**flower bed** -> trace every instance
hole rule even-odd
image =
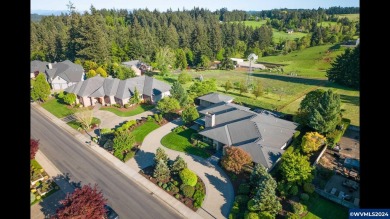
[[[178,174],[172,174],[170,178],[167,182],[158,182],[156,178],[153,177],[154,166],[149,166],[141,170],[140,169],[140,174],[162,189],[169,194],[174,197],[181,202],[194,211],[197,211],[201,205],[204,199],[206,192],[205,186],[201,178],[197,177],[197,182],[194,187],[193,194],[189,198],[184,195],[182,190],[183,186],[182,182]],[[196,204],[196,199],[198,196],[198,204]]]

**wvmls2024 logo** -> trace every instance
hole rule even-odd
[[[390,218],[390,209],[350,209],[349,212],[349,218],[368,218],[377,217],[386,218]]]

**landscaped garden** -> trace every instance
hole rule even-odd
[[[101,137],[100,141],[97,136],[91,139],[122,161],[125,162],[133,157],[146,136],[151,132],[156,129],[168,122],[169,121],[160,114],[154,114],[137,120],[131,120],[124,123],[119,127],[115,129],[110,129],[104,128],[100,130]]]
[[[56,183],[51,180],[48,175],[35,159],[32,159],[30,165],[30,180],[31,186],[30,184],[31,195],[30,193],[31,201],[31,205],[33,205],[37,203],[55,192],[59,190],[59,188],[56,184]]]
[[[82,130],[83,126],[82,125],[79,121],[75,120],[68,122],[67,124],[74,129],[79,131]],[[91,123],[91,130],[92,130],[96,128],[100,123],[101,125],[101,120],[99,118],[93,117]],[[90,131],[90,130],[86,130],[89,131]]]
[[[147,167],[141,170],[140,169],[140,174],[155,184],[160,187],[166,192],[190,208],[194,211],[201,207],[203,202],[206,195],[206,191],[205,186],[203,182],[192,170],[188,169],[185,161],[179,156],[173,161],[169,159],[166,153],[162,148],[158,148],[154,160],[156,165]]]
[[[137,105],[130,107],[127,108],[115,106],[103,106],[99,109],[102,110],[103,110],[111,112],[117,115],[117,116],[126,117],[133,116],[152,109],[156,106],[155,105],[147,104],[137,104]]]
[[[165,136],[161,140],[161,144],[166,147],[170,149],[206,158],[210,157],[214,152],[210,145],[202,142],[198,139],[194,139],[194,135],[198,132],[192,129],[182,126],[178,126],[180,127],[175,128],[172,132]]]

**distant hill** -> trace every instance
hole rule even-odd
[[[31,21],[35,22],[39,22],[42,18],[44,15],[35,14],[31,14]]]
[[[61,15],[61,13],[65,13],[64,14],[68,12],[67,10],[31,10],[31,14],[44,15]]]

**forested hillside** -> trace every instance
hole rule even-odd
[[[124,10],[97,10],[92,6],[89,11],[82,14],[74,11],[58,16],[43,16],[40,21],[31,20],[31,59],[45,60],[50,62],[66,60],[77,61],[91,60],[101,64],[119,62],[134,59],[139,59],[150,63],[155,62],[158,52],[164,47],[177,56],[185,54],[187,65],[203,67],[213,60],[222,60],[225,55],[245,57],[252,52],[261,56],[276,55],[327,43],[335,43],[352,39],[355,34],[359,32],[359,23],[333,14],[339,11],[344,13],[355,12],[359,9],[349,10],[334,9],[302,10],[280,9],[260,12],[230,11],[223,9],[212,12],[202,8],[195,8],[191,10],[183,10],[160,12],[156,10],[141,9],[132,11]],[[297,32],[310,33],[299,39],[286,39],[274,42],[272,38],[274,29],[281,31],[292,29]],[[233,22],[232,21],[258,20],[267,23],[259,27],[247,26],[242,22]],[[321,26],[323,21],[332,21],[333,25]]]

